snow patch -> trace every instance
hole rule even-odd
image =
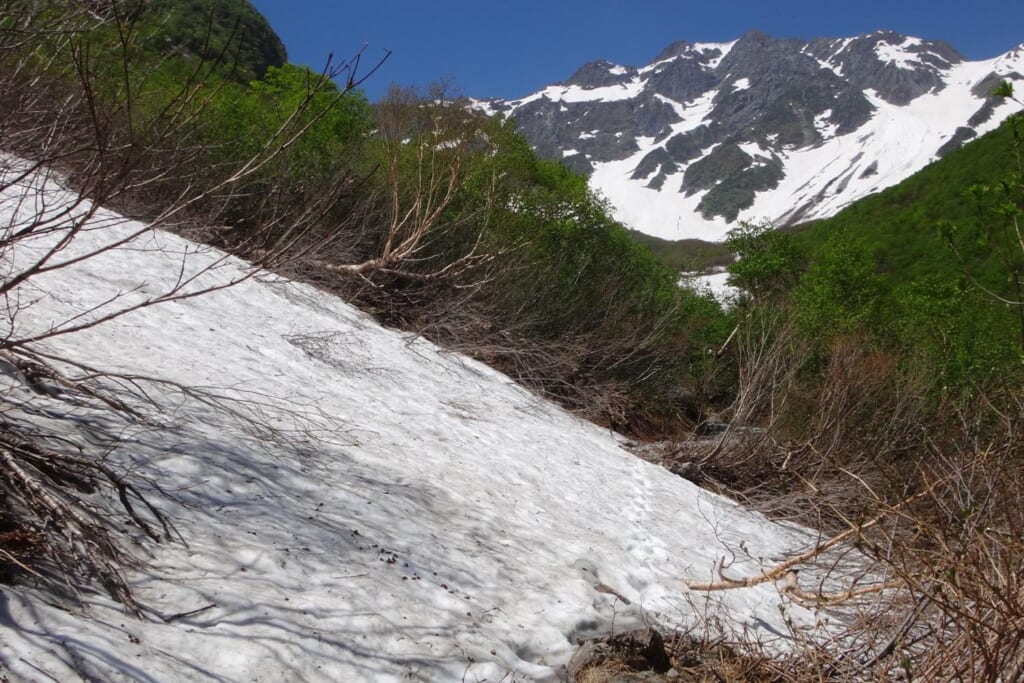
[[[923,65],[920,59],[920,53],[912,52],[908,48],[919,46],[923,43],[920,38],[908,37],[899,45],[893,45],[883,41],[875,44],[874,51],[879,60],[887,64],[892,64],[901,69],[908,70],[914,70]]]
[[[1019,73],[1024,72],[1024,44],[1021,45],[996,58],[993,63],[993,69],[996,73],[1003,74],[1007,74],[1015,72]]]
[[[714,109],[716,90],[712,89],[700,96],[683,104],[680,109],[676,110],[682,120],[670,126],[673,135],[695,129],[708,120]]]
[[[744,547],[732,575],[757,575],[763,559],[814,545],[814,535],[768,520],[623,451],[613,435],[534,396],[491,368],[411,335],[383,328],[362,312],[312,287],[265,274],[209,295],[146,308],[75,335],[54,338],[47,350],[93,367],[149,375],[220,394],[258,411],[259,429],[275,429],[276,441],[265,441],[235,414],[161,384],[150,388],[158,408],[138,406],[156,419],[136,424],[96,407],[96,424],[113,424],[121,446],[105,455],[175,492],[176,499],[155,498],[189,543],[148,546],[144,564],[128,576],[146,607],[174,619],[132,620],[102,594],[84,593],[87,610],[64,611],[30,585],[4,586],[0,659],[15,680],[77,680],[82,671],[94,680],[301,680],[305,681],[558,680],[582,633],[621,630],[650,621],[684,627],[696,624],[693,604],[766,641],[816,622],[814,613],[788,602],[772,584],[714,594],[688,594],[683,579],[712,579],[718,558]],[[198,287],[249,272],[250,264],[102,210],[94,223],[60,253],[67,260],[140,232],[140,237],[121,247],[33,280],[32,304],[18,312],[22,333],[44,329],[135,287],[166,288],[181,278],[183,253],[192,267],[217,266],[196,283]],[[0,183],[0,225],[10,228],[31,205],[17,185]],[[30,421],[87,409],[56,398],[32,395]],[[9,374],[0,377],[12,410],[32,393]],[[75,200],[57,184],[45,188],[47,211]],[[52,232],[12,256],[19,263],[61,236]]]
[[[688,114],[685,106],[678,102],[659,93],[655,93],[654,98],[661,102],[667,104],[671,107],[678,117],[685,119]]]
[[[478,111],[487,116],[495,116],[498,112],[491,101],[472,98],[468,98],[469,109]]]
[[[545,98],[553,102],[574,103],[580,103],[598,101],[608,102],[632,99],[642,92],[646,84],[645,80],[635,78],[627,83],[593,88],[585,88],[575,85],[566,86],[562,85],[550,86],[532,95],[512,103],[516,108],[539,99]]]
[[[771,151],[765,149],[755,142],[743,142],[736,145],[745,153],[754,159],[763,158],[770,159],[772,155]]]
[[[819,133],[824,138],[830,138],[834,137],[838,129],[838,125],[830,121],[833,111],[832,109],[828,109],[815,117],[814,122],[814,126]]]
[[[699,53],[704,54],[719,50],[721,54],[707,62],[707,66],[713,69],[718,67],[721,62],[729,53],[735,45],[737,40],[725,43],[698,43],[694,44],[694,49]]]
[[[688,287],[698,292],[709,294],[725,306],[730,306],[736,302],[741,295],[741,290],[728,283],[730,275],[725,268],[718,268],[711,273],[682,273],[679,282],[680,286]]]
[[[806,48],[802,49],[800,53],[812,58],[817,62],[821,69],[832,71],[837,76],[842,77],[843,71],[841,63],[834,63],[833,61],[840,52],[848,45],[849,41],[845,40],[839,49],[834,52],[827,60],[823,60],[817,57]]]
[[[752,206],[739,214],[738,220],[755,221],[765,219],[782,226],[790,221],[829,217],[856,200],[897,183],[936,159],[937,149],[984,104],[971,93],[972,88],[993,72],[1003,75],[1024,71],[1024,45],[992,60],[958,63],[942,72],[947,87],[921,96],[903,107],[890,104],[869,89],[865,95],[875,108],[874,116],[859,129],[840,136],[835,125],[828,121],[831,112],[822,112],[814,122],[823,139],[817,146],[800,148],[788,145],[776,154],[782,163],[785,176],[776,189],[758,193]],[[720,217],[705,219],[696,209],[705,191],[688,197],[678,193],[678,180],[670,176],[659,193],[629,179],[629,174],[650,149],[642,145],[640,152],[623,161],[598,164],[591,178],[591,186],[609,199],[617,219],[636,230],[665,239],[696,238],[721,241],[732,226]],[[712,90],[678,107],[681,120],[672,126],[673,136],[700,126],[713,111],[716,90]],[[992,130],[1019,107],[1010,101],[996,102],[993,117],[976,129],[979,136]],[[750,142],[740,146],[750,155],[772,158],[774,154]],[[843,51],[851,40],[838,41],[833,57]],[[915,38],[902,44],[913,47]]]

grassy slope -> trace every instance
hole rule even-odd
[[[694,239],[671,241],[630,230],[631,236],[638,242],[648,248],[660,262],[676,271],[698,271],[718,266],[725,266],[732,262],[732,255],[724,244]]]
[[[814,252],[832,236],[844,232],[855,236],[874,253],[880,270],[895,284],[942,273],[955,277],[961,273],[961,268],[950,248],[942,238],[937,225],[946,219],[965,231],[976,230],[992,219],[990,214],[979,213],[975,202],[964,195],[975,184],[996,184],[1014,170],[1013,139],[1006,125],[953,152],[897,185],[855,203],[834,217],[807,224],[797,237]]]

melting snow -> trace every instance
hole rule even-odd
[[[1021,45],[994,60],[993,70],[998,73],[1008,74],[1015,72],[1019,74],[1024,71],[1024,42]]]
[[[813,614],[785,602],[773,585],[708,595],[687,592],[685,578],[710,579],[717,558],[744,547],[731,573],[753,575],[761,566],[811,542],[805,532],[768,521],[622,450],[615,436],[535,397],[496,371],[409,334],[382,328],[360,311],[311,287],[265,274],[209,295],[139,310],[100,327],[49,342],[50,352],[113,371],[153,375],[225,397],[214,404],[168,387],[150,387],[157,406],[138,406],[152,418],[145,424],[52,397],[32,396],[12,375],[1,376],[10,411],[30,395],[34,411],[23,419],[53,420],[70,411],[79,420],[108,424],[120,443],[107,457],[159,482],[174,498],[150,495],[172,517],[188,544],[144,547],[146,566],[129,573],[141,601],[166,619],[132,620],[101,594],[86,593],[84,610],[60,608],[32,586],[0,587],[0,662],[15,679],[229,681],[559,680],[578,637],[627,629],[649,620],[686,626],[707,610],[768,641],[814,620]],[[132,243],[31,281],[33,303],[18,314],[22,332],[40,330],[136,287],[158,292],[186,273],[213,266],[198,283],[220,282],[249,271],[245,262],[100,210],[93,225],[62,253],[68,258],[140,230]],[[30,209],[13,185],[0,194],[0,221]],[[48,206],[55,211],[72,196],[51,184]],[[16,255],[23,259],[59,235],[49,234]]]
[[[714,108],[714,102],[717,90],[710,90],[691,101],[684,103],[681,111],[677,110],[683,120],[672,125],[672,133],[676,134],[695,129],[708,120]]]
[[[849,39],[845,39],[841,41],[841,46],[832,53],[828,60],[823,60],[815,56],[806,47],[800,52],[816,60],[821,68],[827,70],[831,71],[841,78],[843,70],[841,64],[836,64],[831,61],[849,45]]]
[[[491,101],[472,98],[468,98],[469,108],[480,112],[487,116],[493,116],[498,113]]]
[[[823,138],[830,138],[834,137],[839,126],[829,121],[833,113],[833,109],[828,109],[814,118],[814,125]]]
[[[773,156],[771,151],[761,147],[759,143],[753,142],[745,142],[737,145],[742,151],[753,158],[763,157],[764,158],[770,158]]]
[[[680,279],[680,285],[689,287],[696,291],[710,294],[717,300],[725,306],[731,306],[739,297],[742,291],[728,283],[730,275],[724,268],[720,268],[713,272],[704,274],[694,273],[684,273]]]

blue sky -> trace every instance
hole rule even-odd
[[[604,0],[507,0],[503,2],[442,0],[422,1],[253,0],[286,44],[291,61],[320,68],[330,52],[347,59],[366,44],[362,63],[369,65],[390,49],[393,55],[363,87],[370,99],[377,99],[391,83],[425,86],[442,78],[451,82],[464,94],[476,97],[517,98],[568,76],[582,63],[599,58],[636,66],[650,62],[661,49],[674,41],[717,42],[732,40],[748,30],[758,29],[775,36],[807,38],[847,36],[887,28],[918,37],[947,40],[970,59],[991,58],[1024,42],[1024,0],[935,0],[916,2],[893,0],[779,0],[742,1],[636,0],[632,2]]]

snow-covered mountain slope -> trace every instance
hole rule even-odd
[[[0,672],[15,680],[240,681],[558,680],[579,636],[629,629],[647,618],[678,626],[715,612],[767,642],[814,621],[814,614],[792,604],[772,585],[708,595],[687,590],[684,579],[711,579],[717,558],[736,554],[730,573],[745,576],[814,541],[806,532],[768,521],[624,451],[613,435],[533,396],[496,371],[413,336],[380,327],[357,309],[310,287],[264,274],[211,294],[140,309],[106,324],[46,342],[51,352],[107,371],[164,378],[176,385],[134,380],[156,403],[123,394],[146,417],[142,420],[62,392],[34,393],[11,372],[0,373],[5,418],[63,431],[64,438],[156,482],[167,497],[150,488],[151,499],[172,517],[185,542],[135,547],[145,563],[128,575],[150,619],[138,622],[101,594],[85,593],[85,609],[63,606],[32,585],[0,586]],[[129,243],[27,282],[17,317],[18,335],[47,330],[72,316],[159,293],[197,272],[195,286],[227,282],[247,272],[245,263],[101,210],[60,257],[73,257],[140,231]],[[58,215],[71,195],[47,180],[46,197],[7,186],[0,199],[3,226],[42,206]],[[61,236],[52,233],[17,248],[9,269]]]
[[[727,44],[676,43],[640,69],[599,61],[582,66],[570,79],[518,100],[478,102],[485,111],[513,117],[541,155],[559,159],[590,176],[592,185],[610,200],[617,218],[631,228],[666,239],[699,238],[718,241],[738,221],[770,220],[779,226],[802,220],[830,216],[853,201],[901,181],[959,144],[996,127],[1017,106],[987,96],[1001,79],[1024,80],[1024,44],[994,59],[970,62],[946,44],[882,31],[846,39],[780,40],[754,31]]]

